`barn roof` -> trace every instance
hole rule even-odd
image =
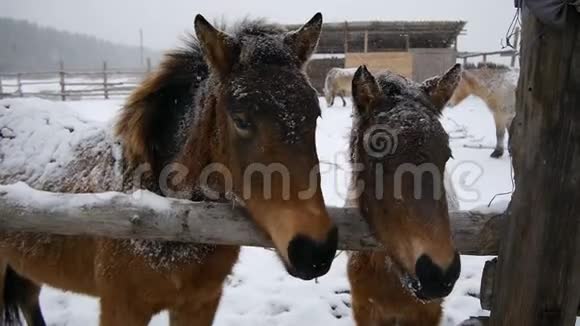
[[[343,53],[345,48],[345,34],[348,41],[348,52],[364,52],[364,46],[365,32],[368,36],[367,47],[368,52],[385,51],[394,51],[404,49],[408,46],[412,48],[447,48],[454,45],[456,38],[463,30],[466,22],[462,21],[351,21],[353,22],[324,23],[318,49],[318,53]],[[291,30],[301,27],[298,25],[287,25]]]

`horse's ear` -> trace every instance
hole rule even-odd
[[[323,18],[321,12],[315,14],[313,18],[299,29],[287,34],[284,40],[287,45],[292,49],[302,64],[307,61],[315,50],[321,33]]]
[[[380,89],[373,75],[368,71],[367,67],[363,65],[358,68],[353,77],[352,84],[352,93],[355,106],[359,113],[367,113],[371,106],[381,95]]]
[[[461,79],[462,69],[460,64],[456,64],[442,76],[433,77],[424,81],[421,86],[430,98],[432,103],[433,103],[438,111],[442,110],[453,94]]]
[[[195,22],[194,23],[196,35],[204,52],[205,57],[209,65],[222,76],[230,72],[234,62],[235,48],[235,43],[232,37],[214,28],[203,16],[198,14],[195,18]]]

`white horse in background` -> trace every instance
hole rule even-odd
[[[452,107],[457,105],[471,94],[481,98],[486,104],[493,115],[496,131],[496,145],[494,150],[490,156],[494,158],[498,158],[502,156],[504,152],[504,142],[506,130],[508,131],[515,116],[516,89],[519,73],[505,66],[492,63],[480,63],[477,65],[469,64],[464,66],[461,80],[448,104]]]
[[[333,106],[335,97],[340,96],[343,103],[343,107],[346,106],[345,96],[349,97],[351,94],[352,80],[357,68],[331,68],[329,72],[327,73],[325,81],[324,92],[325,97],[328,107]]]

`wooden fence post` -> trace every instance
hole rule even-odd
[[[66,88],[65,79],[64,62],[61,60],[59,64],[60,68],[59,74],[60,78],[60,87],[61,97],[62,101],[66,101]]]
[[[107,66],[107,62],[105,60],[103,63],[103,81],[104,93],[104,97],[105,99],[109,99],[108,86]]]
[[[487,54],[483,54],[482,57],[483,64],[484,63],[488,62],[487,61]]]
[[[518,26],[515,31],[513,48],[514,46],[514,52],[511,58],[511,62],[510,65],[511,67],[515,67],[516,59],[519,53],[519,43],[520,33],[520,29]]]
[[[491,314],[491,325],[561,326],[574,325],[580,301],[580,172],[578,165],[580,158],[580,53],[580,14],[571,7],[566,11],[565,25],[560,29],[544,24],[528,10],[524,9],[521,50],[521,72],[517,92],[516,117],[511,126],[510,148],[512,154],[516,187],[512,200],[505,230],[501,235],[502,242],[494,284],[494,295]]]
[[[368,30],[365,30],[364,35],[364,53],[367,53],[368,51]]]
[[[17,93],[19,97],[23,97],[22,82],[22,77],[20,73],[18,73],[16,77],[17,77]]]
[[[348,43],[348,23],[349,22],[345,21],[344,26],[344,52],[345,54],[348,53],[348,48],[349,50]]]
[[[146,61],[147,65],[147,73],[150,73],[152,69],[151,60],[151,59],[149,56]]]

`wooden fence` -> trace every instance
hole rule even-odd
[[[481,60],[478,60],[478,62],[488,62],[488,57],[497,55],[501,57],[511,57],[511,61],[510,66],[514,68],[516,61],[517,57],[519,54],[519,52],[515,50],[499,50],[501,51],[481,52],[457,52],[457,58],[463,60],[463,65],[467,64],[469,59],[481,57]]]
[[[53,99],[59,99],[63,101],[72,100],[79,100],[85,98],[100,98],[109,99],[113,97],[127,96],[138,86],[143,77],[151,71],[151,62],[147,59],[147,69],[110,69],[105,61],[102,70],[88,70],[66,71],[62,62],[59,71],[7,73],[0,73],[0,98],[11,97],[37,97]],[[344,54],[333,54],[329,55],[315,55],[306,68],[313,85],[322,97],[326,73],[333,67],[345,67],[345,61]],[[480,61],[486,62],[489,56],[512,56],[511,66],[515,66],[515,60],[519,54],[515,49],[489,52],[457,52],[457,58],[463,60],[464,65],[472,58],[482,57]],[[39,90],[25,90],[30,87],[42,88]]]
[[[272,247],[270,240],[266,238],[244,214],[243,210],[235,208],[230,204],[207,202],[193,202],[182,200],[163,198],[146,191],[139,191],[133,194],[112,193],[96,194],[76,194],[52,193],[35,190],[19,184],[13,185],[0,185],[0,231],[14,231],[70,235],[89,235],[123,239],[148,239],[178,241],[188,241],[200,243],[267,247]],[[455,244],[461,253],[475,255],[496,255],[499,248],[498,232],[503,222],[503,213],[451,212],[450,216]],[[339,248],[346,250],[381,250],[380,246],[369,230],[367,224],[360,216],[356,208],[328,207],[328,211],[339,229]]]
[[[487,62],[488,57],[498,55],[501,57],[511,57],[510,66],[515,68],[516,60],[520,53],[517,49],[519,48],[520,32],[519,26],[515,31],[513,35],[513,44],[511,44],[512,49],[502,50],[498,51],[484,52],[457,52],[457,58],[463,60],[463,64],[465,65],[468,63],[468,59],[473,58],[481,57],[481,62]]]
[[[151,71],[151,62],[147,59],[147,69],[110,69],[105,61],[102,70],[89,70],[67,71],[61,61],[59,71],[8,73],[0,73],[0,98],[9,97],[42,97],[54,99],[59,99],[63,101],[81,99],[85,97],[108,99],[112,97],[128,95],[140,82],[143,77]],[[41,88],[37,90],[27,91],[28,87]]]

